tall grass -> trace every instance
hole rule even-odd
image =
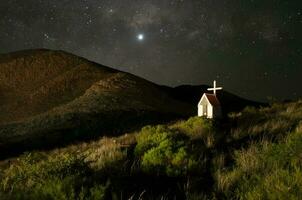
[[[115,139],[103,138],[94,142],[79,144],[47,152],[36,152],[26,153],[18,158],[10,160],[8,164],[4,164],[0,165],[0,197],[7,199],[105,199],[108,186],[108,179],[99,176],[114,171],[119,171],[122,164],[126,158],[126,154],[122,147],[124,142],[129,143],[134,137],[132,134]]]
[[[301,126],[302,118],[302,106],[301,101],[297,102],[288,104],[274,104],[271,108],[253,109],[246,109],[238,115],[233,115],[232,118],[237,120],[238,125],[233,129],[230,135],[232,144],[228,149],[231,153],[232,159],[231,165],[226,165],[217,169],[215,173],[216,187],[217,192],[225,198],[246,199],[300,199],[302,196],[302,134]],[[232,145],[237,141],[237,145]]]

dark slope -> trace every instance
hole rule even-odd
[[[102,135],[118,134],[135,129],[149,123],[160,123],[182,117],[187,117],[196,114],[196,105],[206,87],[194,86],[182,86],[175,88],[160,86],[131,74],[115,70],[62,51],[38,50],[30,50],[0,56],[0,155],[5,156],[10,152],[20,152],[33,148],[43,148],[61,145],[80,139],[89,139]],[[223,91],[222,101],[227,103],[227,108],[231,110],[239,105],[243,106],[252,104],[252,102],[246,101]]]
[[[130,74],[109,68],[61,51],[38,50],[34,51],[27,51],[4,55],[0,56],[0,95],[1,99],[0,114],[0,153],[14,150],[22,151],[29,148],[50,146],[73,141],[75,139],[83,139],[105,134],[117,134],[150,123],[157,123],[173,119],[192,115],[194,108],[190,105],[172,98],[162,90],[160,86]]]
[[[43,50],[29,51],[19,52],[0,56],[0,87],[1,103],[0,124],[23,119],[49,110],[54,107],[68,102],[83,94],[94,82],[107,77],[118,72],[109,68],[92,63],[73,55],[63,52],[59,52]]]

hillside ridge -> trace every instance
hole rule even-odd
[[[206,86],[197,86],[173,88],[156,84],[134,75],[107,67],[63,51],[44,50],[31,50],[2,55],[0,55],[0,151],[15,151],[14,147],[18,146],[17,151],[21,151],[32,148],[57,145],[59,141],[63,143],[81,139],[97,137],[101,135],[119,134],[129,130],[133,130],[146,124],[159,123],[196,115],[196,104]],[[223,91],[221,99],[226,108],[226,112],[237,109],[241,109],[247,105],[251,105],[253,103]],[[233,101],[238,103],[232,105]]]

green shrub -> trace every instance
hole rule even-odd
[[[211,120],[200,117],[192,117],[185,121],[181,121],[172,125],[172,128],[174,128],[193,138],[200,137],[211,134],[213,130],[213,124]]]
[[[173,133],[167,127],[162,125],[157,125],[159,126],[147,126],[143,128],[142,129],[138,134],[136,138],[137,142],[137,144],[135,148],[135,154],[136,156],[140,156],[142,155],[148,150],[153,147],[154,147],[164,140],[170,136],[167,135],[173,135]]]
[[[213,122],[212,120],[200,117],[192,117],[185,121],[181,121],[172,125],[171,128],[188,136],[193,140],[202,140],[205,145],[205,146],[209,148],[214,146],[214,144],[218,138],[218,135],[215,135],[216,131],[214,128]]]
[[[148,126],[143,128],[141,132],[137,137],[137,145],[135,149],[135,154],[140,158],[142,170],[149,173],[153,173],[159,175],[165,174],[169,176],[180,176],[186,174],[197,165],[197,158],[193,156],[195,155],[190,153],[189,146],[190,142],[188,137],[181,133],[172,130],[165,126]]]

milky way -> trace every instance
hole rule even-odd
[[[182,84],[210,84],[214,78],[226,89],[247,98],[265,101],[267,98],[290,99],[302,97],[301,81],[302,73],[302,5],[301,0],[191,0],[72,0],[10,0],[0,3],[0,54],[24,49],[43,48],[64,50],[100,63],[109,66],[141,76],[156,83],[174,86]]]

